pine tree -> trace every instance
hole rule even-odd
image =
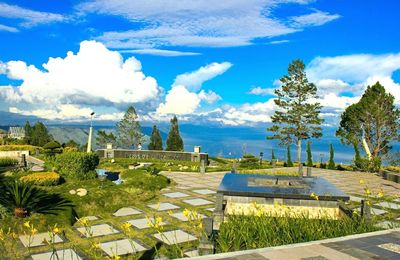
[[[286,163],[287,167],[292,167],[294,166],[292,160],[291,161],[291,156],[290,145],[288,145],[287,148],[287,161]]]
[[[324,120],[319,117],[322,106],[318,102],[312,103],[317,97],[317,87],[308,81],[305,71],[305,64],[300,60],[295,60],[288,66],[288,74],[280,79],[282,86],[274,91],[277,97],[274,101],[278,108],[272,117],[273,126],[267,129],[274,134],[266,138],[271,140],[275,139],[279,140],[281,145],[297,144],[297,160],[299,163],[299,172],[300,174],[301,154],[301,146],[302,140],[312,138],[320,138],[322,135],[322,129],[320,126]]]
[[[271,157],[271,166],[273,162],[274,161],[276,160],[275,154],[273,149],[272,148]]]
[[[148,150],[163,150],[163,148],[162,139],[159,131],[156,125],[154,125],[152,131],[152,133],[150,138],[150,142],[148,146]]]
[[[309,140],[307,143],[307,166],[309,167],[313,167],[313,163],[311,149],[311,143]]]
[[[137,147],[141,142],[142,144],[143,135],[141,131],[141,128],[135,108],[131,105],[127,110],[120,122],[117,123],[117,136],[119,145],[124,148],[130,148],[133,146]]]
[[[176,116],[175,116],[170,120],[171,124],[170,129],[166,143],[167,145],[166,150],[169,151],[183,151],[184,149],[183,141],[180,135],[179,131],[178,120]]]
[[[336,166],[334,160],[334,151],[333,144],[330,144],[330,157],[328,165],[328,169],[335,170],[336,168]]]
[[[108,143],[115,145],[116,139],[115,135],[112,133],[111,132],[107,134],[105,130],[99,130],[97,133],[96,139],[96,143],[99,147],[104,148],[105,148]]]
[[[24,127],[25,134],[25,138],[24,136],[25,143],[30,144],[32,137],[32,130],[33,130],[31,126],[29,121],[26,121],[26,123]]]
[[[32,145],[39,146],[43,146],[54,139],[52,137],[49,133],[46,127],[43,123],[39,122],[37,122],[32,129],[31,141],[30,141]]]

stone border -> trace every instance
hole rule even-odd
[[[191,258],[196,260],[207,259],[223,259],[232,257],[239,256],[246,254],[259,253],[269,252],[277,250],[308,246],[313,245],[325,243],[339,242],[348,240],[380,235],[388,234],[394,232],[400,232],[400,228],[394,228],[396,229],[391,229],[380,231],[371,232],[365,233],[346,236],[340,237],[321,240],[292,244],[273,247],[270,247],[254,249],[239,251],[223,253],[218,254],[195,257]]]

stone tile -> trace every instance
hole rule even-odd
[[[356,202],[361,203],[361,199],[362,200],[365,198],[354,196],[350,196],[350,201],[352,201]]]
[[[131,207],[123,207],[125,208],[121,208],[114,213],[113,216],[119,217],[133,215],[141,214],[143,212],[141,211]]]
[[[154,234],[153,236],[157,239],[168,245],[178,244],[191,241],[197,240],[197,238],[188,233],[185,232],[181,230],[174,230],[170,231],[167,231],[160,234]]]
[[[99,224],[97,225],[89,226],[87,231],[85,227],[76,228],[80,233],[86,237],[95,237],[108,235],[118,233],[120,232],[111,226],[112,225],[106,224]]]
[[[84,259],[76,253],[73,249],[63,249],[61,250],[57,250],[56,252],[50,251],[52,252],[48,252],[36,254],[31,255],[32,260],[54,260],[58,259],[67,260],[77,260]]]
[[[183,213],[184,212],[177,212],[179,213],[175,213],[171,214],[171,216],[179,220],[184,221],[188,221],[188,218],[185,217]],[[206,216],[202,214],[198,214],[201,219],[205,217],[206,217]]]
[[[382,215],[388,213],[386,212],[388,211],[379,209],[373,208],[371,208],[371,214],[376,215]],[[361,212],[361,208],[359,207],[355,209],[359,212]]]
[[[171,198],[180,198],[189,196],[190,195],[180,192],[170,192],[172,193],[168,193],[162,194],[165,196]]]
[[[185,256],[190,257],[195,257],[199,256],[198,250],[191,250],[193,251],[188,251],[184,253]]]
[[[385,208],[387,208],[395,210],[400,210],[400,204],[393,203],[389,202],[380,202],[376,204],[373,205],[378,206]]]
[[[93,221],[101,219],[97,216],[86,216],[81,218],[80,219],[80,220],[87,221]]]
[[[45,241],[45,240],[50,241],[51,239],[49,233],[45,232],[43,233],[39,233],[31,236],[27,235],[23,235],[19,236],[19,238],[22,243],[25,247],[33,247],[47,245],[47,244]],[[63,242],[62,238],[57,234],[56,234],[54,238],[54,243],[58,243]]]
[[[383,249],[391,251],[395,253],[400,254],[400,248],[400,244],[391,243],[388,243],[384,244],[378,245],[378,247],[383,248]],[[399,259],[400,257],[400,256],[399,254]]]
[[[200,206],[204,205],[213,204],[213,202],[203,199],[199,198],[195,198],[197,199],[190,199],[184,200],[182,201],[193,206]]]
[[[163,211],[170,210],[179,209],[180,207],[171,203],[159,203],[157,204],[151,204],[147,206],[151,208],[152,208],[158,211]]]
[[[216,192],[212,190],[206,189],[195,189],[197,190],[193,190],[193,192],[203,195],[215,194]]]
[[[400,227],[400,223],[398,223],[390,221],[383,221],[378,223],[377,222],[376,226],[381,228],[388,229],[394,228],[398,228]]]
[[[205,210],[212,212],[214,212],[215,208],[213,206],[212,208],[208,208]]]
[[[112,257],[116,255],[120,256],[132,254],[143,251],[147,250],[147,249],[133,240],[125,239],[121,239],[123,240],[118,240],[102,243],[100,244],[100,248],[110,257]]]
[[[149,217],[151,218],[144,218],[129,220],[125,222],[132,224],[135,227],[139,229],[142,229],[149,228],[148,223],[150,220],[154,225],[155,221],[154,217]],[[168,224],[166,222],[162,222],[158,224],[161,226]]]

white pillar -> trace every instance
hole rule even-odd
[[[87,147],[87,153],[90,153],[92,149],[91,150],[92,142],[92,136],[93,128],[91,125],[89,132],[88,142]]]

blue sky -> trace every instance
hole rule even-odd
[[[140,1],[115,0],[71,1],[0,1],[0,110],[52,119],[71,121],[85,120],[93,109],[97,114],[96,120],[118,120],[128,105],[133,104],[138,110],[142,120],[151,122],[168,120],[172,114],[177,114],[181,120],[189,122],[207,122],[228,125],[252,125],[269,122],[274,110],[272,89],[279,87],[279,78],[286,73],[287,65],[294,59],[300,58],[306,63],[309,78],[318,86],[320,99],[327,124],[335,124],[341,111],[359,98],[366,86],[379,80],[400,104],[400,33],[398,29],[400,7],[396,0],[273,0],[191,1],[187,0],[177,1],[154,0]]]

